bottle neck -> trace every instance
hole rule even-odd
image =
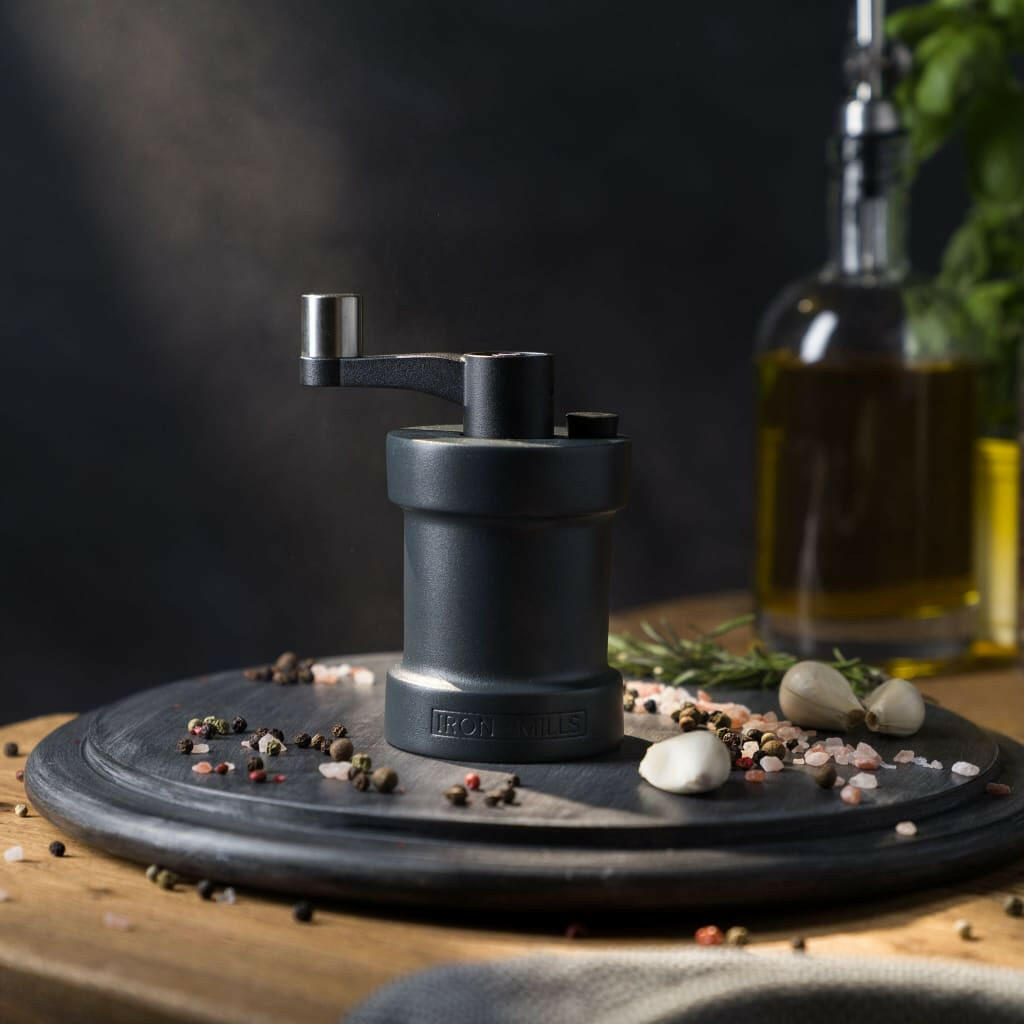
[[[908,192],[901,169],[903,148],[902,136],[872,140],[843,139],[830,168],[829,197],[830,253],[826,273],[834,277],[891,281],[904,278],[909,269],[906,253],[906,232],[908,216]]]

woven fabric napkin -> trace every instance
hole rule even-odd
[[[802,955],[755,954],[737,950],[619,952],[533,956],[491,962],[446,966],[407,976],[379,990],[346,1018],[347,1024],[568,1024],[770,1024],[946,1024],[1024,1024],[1024,971],[975,966],[955,961],[909,959],[839,959]]]

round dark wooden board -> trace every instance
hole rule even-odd
[[[857,897],[890,889],[933,884],[1024,851],[1024,747],[933,706],[920,733],[906,740],[858,732],[889,761],[904,746],[943,763],[942,771],[909,764],[878,772],[879,786],[853,808],[814,784],[809,767],[789,766],[760,784],[746,783],[739,771],[716,793],[686,797],[659,792],[640,779],[636,767],[648,742],[676,734],[666,717],[641,713],[626,715],[626,740],[612,755],[564,764],[478,765],[428,759],[390,747],[382,737],[384,676],[397,655],[361,655],[340,659],[372,668],[378,682],[278,686],[250,681],[236,670],[151,689],[75,719],[49,736],[31,753],[26,772],[26,788],[36,808],[66,831],[92,845],[139,862],[156,862],[194,877],[323,897],[478,908],[665,907]],[[285,774],[285,782],[257,784],[247,779],[244,734],[213,738],[209,754],[183,756],[174,749],[190,717],[210,714],[284,730],[288,751],[265,759],[269,774]],[[346,781],[323,778],[318,769],[325,755],[290,742],[297,732],[328,732],[334,722],[344,722],[357,749],[400,773],[401,793],[358,792]],[[478,771],[484,784],[467,807],[452,807],[441,794],[470,770]],[[486,807],[481,792],[516,771],[522,783],[516,804]],[[777,709],[774,693],[722,691],[720,699],[734,698],[758,710]],[[190,767],[200,759],[237,765],[228,775],[198,775]],[[958,759],[978,764],[982,773],[970,779],[949,772]],[[1009,782],[1015,791],[1002,799],[985,794],[987,781]],[[902,839],[893,829],[898,820],[915,820],[919,835]]]

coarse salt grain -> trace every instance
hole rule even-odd
[[[871,746],[864,742],[859,742],[854,752],[857,758],[872,758],[881,761],[881,755]]]
[[[128,918],[112,912],[106,912],[103,918],[103,925],[108,928],[123,931],[128,931],[132,930],[134,926],[132,921]]]
[[[909,763],[915,760],[914,750],[902,749],[893,757],[893,761],[898,764],[902,764]]]
[[[930,768],[934,770],[942,770],[943,766],[942,762],[937,760],[932,760],[928,766]]]
[[[748,741],[742,744],[741,752],[742,756],[751,757],[760,749],[759,743],[755,741]]]
[[[842,748],[846,745],[840,737],[829,737],[824,742],[825,749],[835,747]]]
[[[375,680],[375,674],[369,669],[360,667],[353,670],[352,675],[353,682],[358,685],[366,685],[373,684]]]
[[[862,772],[852,776],[849,780],[849,786],[855,787],[859,789],[874,789],[878,786],[876,775]]]
[[[879,759],[867,757],[856,757],[854,760],[854,765],[860,772],[876,772],[880,763]]]
[[[210,752],[210,745],[203,743],[193,744],[190,754],[204,754]]]
[[[229,905],[233,905],[236,901],[236,893],[233,887],[228,887],[214,896],[214,900],[219,903],[223,903]]]
[[[10,863],[22,861],[24,858],[24,854],[23,847],[19,845],[13,846],[5,850],[3,855],[5,861]]]
[[[325,778],[342,779],[347,779],[349,770],[351,766],[351,762],[346,761],[340,762],[332,762],[322,763],[318,765],[318,770]]]
[[[795,765],[803,765],[806,763],[804,758],[794,757],[792,763]]]
[[[851,785],[845,785],[840,792],[840,799],[845,803],[853,805],[858,805],[861,801],[861,794],[860,790]]]
[[[210,774],[213,770],[213,766],[207,761],[201,761],[192,766],[191,770],[198,774]]]
[[[832,754],[826,750],[811,750],[805,756],[805,763],[810,766],[815,767],[819,767],[831,760]]]
[[[773,773],[782,771],[784,767],[784,762],[776,756],[766,756],[761,759],[760,766],[763,771],[769,773]]]
[[[349,675],[352,667],[346,663],[331,664],[327,663],[314,663],[311,667],[315,682],[324,684],[333,685]]]
[[[905,837],[911,837],[916,835],[918,831],[916,824],[911,821],[901,821],[895,825],[895,832],[899,835]]]
[[[6,902],[10,900],[10,896],[8,892],[4,889],[0,889],[0,903]]]
[[[972,777],[978,775],[981,769],[978,766],[968,762],[958,761],[952,765],[951,771],[955,774],[968,777]]]
[[[760,783],[764,781],[765,777],[765,772],[759,769],[751,769],[746,771],[744,777],[747,782]]]

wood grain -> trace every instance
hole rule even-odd
[[[69,843],[68,856],[58,860],[46,852],[57,831],[37,815],[17,819],[8,808],[24,795],[13,774],[25,758],[0,758],[0,850],[21,843],[28,859],[16,864],[0,863],[0,885],[11,897],[0,905],[0,1019],[8,1024],[97,1019],[115,1022],[331,1022],[379,985],[403,973],[436,964],[541,951],[559,953],[588,948],[690,944],[694,928],[708,922],[709,915],[586,917],[590,937],[576,942],[564,939],[565,917],[494,917],[386,916],[355,912],[342,906],[319,910],[311,926],[292,922],[289,902],[240,892],[235,906],[201,903],[192,887],[166,893],[148,882],[138,867]],[[1024,865],[1018,864],[953,887],[846,908],[736,915],[717,921],[722,927],[741,922],[755,934],[752,952],[784,950],[793,934],[807,935],[809,954],[947,957],[1024,968],[1024,919],[1005,916],[1000,903],[1010,891],[1024,896]],[[1024,740],[1024,674],[1015,669],[928,680],[922,686],[946,707]],[[667,614],[674,623],[708,625],[738,611],[735,598],[673,603],[639,611],[621,623]],[[0,742],[15,739],[25,752],[69,716],[55,715],[0,728]],[[952,929],[958,917],[972,920],[978,939],[964,943]],[[135,927],[126,933],[103,926],[108,911],[129,918]]]

